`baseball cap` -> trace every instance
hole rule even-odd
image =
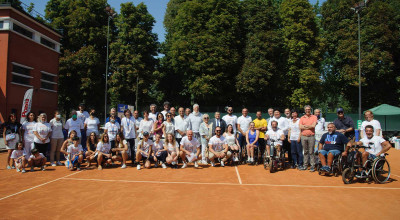
[[[337,113],[342,112],[344,112],[343,108],[337,108]]]

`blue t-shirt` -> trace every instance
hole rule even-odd
[[[324,145],[323,150],[329,151],[330,150],[338,150],[342,152],[344,151],[344,148],[345,146],[349,141],[347,137],[341,133],[337,132],[332,133],[334,134],[329,134],[329,132],[328,132],[324,134],[323,135],[320,140],[320,143]]]

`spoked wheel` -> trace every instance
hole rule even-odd
[[[275,166],[274,160],[271,158],[269,160],[269,165],[270,173],[273,173],[275,168],[274,166]]]
[[[343,171],[342,175],[342,179],[345,184],[351,184],[353,182],[355,175],[355,174],[352,170],[351,168],[347,168]]]
[[[383,158],[378,158],[380,159],[375,160],[372,167],[372,176],[376,183],[382,184],[389,180],[390,176],[390,166],[387,160]]]
[[[265,156],[267,155],[264,155],[263,160],[264,169],[268,169],[269,165],[269,161],[268,157]]]

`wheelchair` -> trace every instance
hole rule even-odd
[[[366,149],[370,149],[370,147],[362,146],[355,146],[351,147],[355,150],[355,153],[351,155],[350,161],[351,163],[349,167],[345,169],[342,174],[342,179],[345,184],[350,184],[354,182],[355,178],[361,181],[369,182],[373,179],[375,183],[382,184],[388,181],[390,177],[391,171],[389,163],[386,159],[387,153],[384,154],[384,156],[379,156],[374,159],[368,158],[368,159],[363,166],[364,168],[365,176],[357,176],[356,174],[362,166],[359,161],[361,158],[361,152],[358,150],[362,148]]]
[[[269,169],[270,173],[276,172],[279,169],[284,170],[286,167],[285,151],[281,145],[281,150],[279,155],[277,155],[276,144],[274,144],[278,141],[274,140],[270,140],[271,143],[270,147],[270,151],[271,155],[269,158],[268,155],[267,148],[265,151],[263,157],[263,161],[264,169]]]
[[[346,161],[345,163],[345,159],[341,154],[341,153],[335,156],[334,157],[332,163],[330,172],[326,172],[321,170],[322,166],[321,162],[319,158],[319,154],[320,153],[316,152],[316,155],[318,155],[318,161],[316,164],[316,170],[317,170],[319,175],[328,175],[332,174],[336,177],[337,177],[342,174],[343,171],[345,167]],[[325,158],[327,158],[326,156]]]
[[[248,156],[247,154],[247,150],[246,145],[239,147],[239,163],[244,164],[248,163],[247,162],[247,158]],[[254,148],[254,162],[248,164],[253,165],[254,165],[258,166],[260,163],[261,158],[263,158],[259,155],[260,153],[259,146],[258,146]]]

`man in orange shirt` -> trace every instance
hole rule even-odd
[[[311,114],[311,106],[307,105],[304,107],[305,113],[305,115],[300,118],[300,122],[299,122],[301,133],[301,143],[303,147],[304,151],[304,164],[302,170],[307,170],[308,166],[309,160],[311,165],[310,172],[314,172],[315,170],[315,158],[314,154],[315,136],[315,127],[317,123],[318,120],[316,116]]]

